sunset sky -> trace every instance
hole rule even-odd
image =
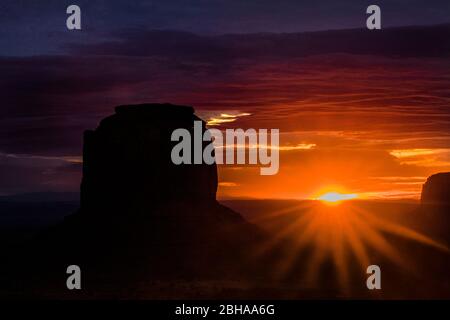
[[[220,166],[219,198],[314,198],[328,191],[357,194],[362,198],[418,198],[423,183],[430,174],[450,170],[450,26],[450,5],[447,1],[378,1],[383,13],[383,31],[364,30],[368,1],[317,1],[313,3],[297,1],[254,1],[245,6],[241,1],[217,1],[165,1],[150,3],[117,1],[79,2],[83,16],[81,31],[68,31],[65,27],[65,4],[55,1],[26,5],[4,0],[0,6],[0,163],[0,194],[49,191],[78,191],[81,174],[82,131],[92,128],[117,105],[147,102],[167,102],[194,106],[198,115],[219,128],[275,128],[280,130],[280,172],[274,176],[260,176],[258,167]],[[400,26],[415,26],[407,28],[387,28]]]

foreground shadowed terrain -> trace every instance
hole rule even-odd
[[[231,201],[221,204],[216,200],[217,170],[215,165],[172,165],[170,134],[176,127],[193,131],[193,121],[198,120],[190,107],[167,105],[118,106],[115,114],[104,119],[96,130],[85,133],[80,209],[31,239],[25,232],[20,246],[17,233],[33,226],[38,229],[52,221],[56,222],[72,208],[74,202],[60,201],[56,207],[47,203],[3,201],[0,205],[11,213],[22,213],[22,219],[11,218],[8,238],[17,237],[2,270],[0,295],[10,297],[73,298],[140,298],[144,299],[187,298],[333,298],[349,297],[370,298],[450,298],[449,278],[446,273],[450,266],[448,205],[442,202],[417,204],[411,203],[348,201],[332,206],[315,201]],[[371,264],[380,265],[382,273],[382,291],[369,291],[366,287],[366,267]],[[66,290],[66,267],[73,264],[80,265],[82,272],[82,291]],[[43,221],[29,220],[38,206]],[[20,227],[13,222],[29,221]],[[431,181],[431,189],[437,188]]]
[[[84,289],[91,291],[81,294],[58,289],[53,294],[46,292],[39,295],[61,298],[91,297],[162,298],[321,298],[352,297],[365,298],[450,298],[450,292],[447,271],[450,266],[449,255],[439,244],[450,246],[448,207],[409,203],[362,201],[351,201],[334,207],[315,201],[262,200],[223,201],[223,204],[242,214],[245,219],[264,230],[269,237],[247,255],[262,275],[230,275],[229,269],[220,274],[189,276],[180,269],[179,276],[172,275],[163,277],[161,273],[154,273],[154,268],[147,266],[137,279],[130,280],[130,265],[146,265],[142,257],[129,263],[122,262],[122,271],[108,288],[95,288],[84,280]],[[24,209],[23,215],[32,221],[29,216],[39,208],[51,208],[59,214],[40,214],[47,224],[59,221],[67,212],[66,204],[70,203],[71,209],[79,205],[74,202],[29,202],[25,207],[22,203],[10,204],[7,208],[17,213]],[[358,258],[358,238],[370,264],[378,264],[382,271],[382,292],[369,292],[365,286],[367,275]],[[191,257],[180,257],[183,247],[180,243],[169,244],[175,240],[161,237],[165,253],[160,253],[160,263],[168,263],[174,255],[191,262]],[[18,243],[26,241],[30,238],[25,231],[43,229],[31,223],[20,227],[15,224],[12,232],[2,234]],[[344,247],[345,270],[343,274],[337,265],[335,250],[340,244]],[[198,269],[204,272],[206,268],[213,270],[217,263],[214,257],[208,257],[201,262],[205,266]],[[260,262],[266,253],[281,248],[280,242],[286,246],[270,261]],[[59,285],[64,287],[65,270],[63,266],[53,269],[55,278],[61,278]],[[176,267],[187,263],[174,258],[172,262]],[[336,223],[337,216],[342,216],[343,226]],[[383,221],[382,225],[372,222],[369,217]],[[241,271],[246,268],[243,263],[234,270]],[[373,226],[368,231],[363,219]],[[113,256],[122,255],[117,251],[107,253]],[[218,244],[218,252],[228,244]],[[11,297],[12,291],[1,293]],[[155,230],[146,226],[146,233]],[[354,227],[346,231],[346,224]],[[154,256],[146,258],[152,260],[158,258]],[[147,253],[150,246],[142,249]],[[322,253],[322,258],[318,259],[317,254]],[[184,226],[185,232],[191,227]],[[2,247],[9,246],[4,241]],[[427,238],[418,237],[419,233]],[[30,273],[24,270],[25,275]]]

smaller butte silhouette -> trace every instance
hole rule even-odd
[[[23,290],[38,296],[60,297],[73,296],[65,287],[67,265],[80,265],[85,285],[77,297],[91,298],[120,297],[129,298],[134,296],[140,285],[145,284],[145,297],[152,297],[151,281],[204,280],[236,280],[255,275],[258,268],[248,258],[256,245],[264,237],[258,228],[244,220],[241,215],[220,204],[216,199],[218,181],[216,164],[176,165],[171,162],[171,151],[174,144],[171,140],[171,133],[178,128],[193,130],[194,121],[199,120],[192,107],[167,104],[141,104],[116,107],[114,114],[102,120],[96,129],[84,133],[83,172],[80,209],[60,223],[37,237],[20,254],[20,262],[14,266],[14,271],[25,276]],[[31,274],[17,265],[29,266],[32,261],[40,261]]]
[[[437,204],[445,204],[450,205],[450,171],[445,173],[439,173],[429,176],[422,189],[421,200],[422,203]]]

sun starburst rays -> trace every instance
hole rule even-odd
[[[368,266],[378,262],[373,260],[380,256],[405,272],[414,273],[414,268],[407,254],[397,247],[393,238],[400,238],[404,241],[427,246],[448,254],[449,250],[447,246],[417,231],[392,220],[384,215],[378,215],[355,204],[350,201],[338,206],[328,206],[319,201],[310,201],[305,205],[296,205],[274,212],[261,218],[271,227],[270,219],[292,219],[290,223],[285,223],[266,244],[256,252],[257,257],[277,249],[280,249],[280,258],[273,272],[275,278],[280,279],[286,277],[298,276],[298,281],[316,287],[321,274],[321,269],[327,263],[332,263],[339,287],[345,292],[350,288],[349,283],[353,271],[357,269],[360,275],[364,275]]]

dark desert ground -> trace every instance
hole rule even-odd
[[[273,278],[247,279],[247,282],[240,279],[228,279],[224,273],[224,279],[210,280],[180,279],[172,280],[143,279],[139,286],[111,292],[98,292],[99,296],[145,299],[246,298],[276,299],[353,298],[393,299],[414,298],[450,298],[450,293],[447,273],[450,265],[448,251],[416,239],[417,233],[429,236],[432,229],[432,240],[449,247],[449,236],[448,207],[444,209],[432,205],[422,206],[417,203],[362,201],[351,201],[338,208],[314,201],[278,200],[242,200],[240,201],[224,201],[223,204],[242,214],[244,218],[265,230],[278,241],[290,241],[290,249],[282,253],[283,258],[270,265],[261,263],[260,268],[266,269]],[[369,293],[365,286],[366,273],[353,252],[346,252],[346,276],[339,273],[339,267],[335,265],[333,251],[336,240],[327,239],[321,242],[319,233],[310,232],[307,239],[301,236],[309,226],[300,224],[295,227],[296,222],[309,213],[311,208],[323,210],[324,214],[344,214],[359,209],[374,217],[388,221],[395,225],[412,231],[411,237],[374,229],[384,241],[381,248],[377,244],[364,241],[365,232],[355,223],[353,233],[362,238],[369,261],[380,265],[383,271],[383,293]],[[40,201],[24,203],[11,203],[9,199],[2,199],[1,208],[10,212],[15,218],[2,217],[2,252],[6,252],[13,246],[19,246],[45,227],[62,220],[65,215],[77,209],[78,201]],[[328,246],[329,251],[318,261],[313,259],[315,248]],[[349,241],[352,235],[348,234],[336,235],[345,247],[351,247]],[[66,293],[51,298],[71,299],[77,296]],[[335,228],[334,217],[329,224],[325,221],[320,228]],[[268,248],[260,247],[262,252],[273,246],[274,242],[268,242]],[[10,297],[15,297],[10,293],[2,292]],[[66,276],[63,269],[60,277]],[[255,260],[259,260],[256,253]],[[347,277],[345,282],[342,277]]]

